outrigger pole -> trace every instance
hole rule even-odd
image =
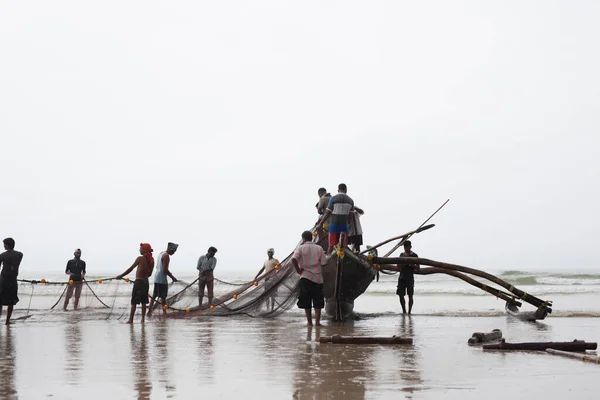
[[[451,271],[462,272],[481,277],[507,289],[511,293],[518,298],[538,308],[546,309],[551,314],[552,302],[542,300],[515,287],[511,284],[495,276],[480,270],[474,269],[468,267],[431,260],[423,258],[405,257],[385,258],[387,257],[368,257],[372,263],[381,265],[380,269],[387,269],[395,271],[399,269],[397,265],[406,265],[415,264],[432,266],[444,270],[444,274]],[[443,272],[437,271],[427,272],[432,269],[425,269],[426,273]],[[397,264],[394,266],[386,266],[389,264]],[[480,286],[483,290],[487,290]],[[488,286],[482,285],[486,288]],[[457,276],[452,274],[449,275]]]

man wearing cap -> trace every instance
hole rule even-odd
[[[9,325],[14,305],[19,301],[18,296],[18,284],[17,279],[19,271],[19,267],[23,257],[23,253],[14,250],[15,242],[13,238],[7,238],[3,240],[5,252],[0,254],[0,264],[2,265],[2,269],[0,273],[0,315],[2,312],[2,308],[4,305],[8,306],[6,317],[6,325]]]
[[[74,259],[68,260],[66,267],[65,272],[69,277],[69,284],[67,288],[63,309],[66,311],[70,300],[74,290],[75,292],[74,309],[76,310],[78,307],[86,271],[86,263],[81,258],[82,251],[79,249],[74,250]]]
[[[260,275],[264,272],[265,276],[265,282],[264,291],[271,291],[270,295],[267,299],[267,303],[266,306],[272,310],[274,310],[275,306],[277,290],[274,286],[273,281],[271,278],[271,273],[280,262],[274,257],[274,249],[270,247],[267,251],[268,259],[264,262],[263,266],[259,271],[254,279],[256,281]]]
[[[150,317],[154,308],[158,305],[157,298],[160,298],[161,303],[163,306],[163,314],[166,314],[166,301],[168,293],[168,286],[167,275],[171,278],[173,282],[177,282],[177,280],[172,274],[169,269],[170,261],[170,256],[174,254],[177,251],[178,245],[169,241],[166,251],[160,253],[158,263],[156,264],[154,276],[154,289],[147,314]]]
[[[132,325],[137,305],[138,304],[142,304],[142,315],[141,322],[145,323],[146,309],[148,302],[149,283],[148,279],[152,274],[155,262],[152,255],[153,249],[149,243],[141,243],[139,250],[140,254],[133,263],[125,272],[117,276],[116,279],[121,279],[137,268],[136,273],[136,278],[133,285],[131,303],[130,317],[127,323]]]
[[[214,274],[213,272],[216,267],[217,260],[215,256],[217,248],[210,246],[206,254],[201,256],[198,261],[197,266],[199,273],[198,286],[199,284],[199,290],[198,294],[199,306],[202,307],[205,287],[207,290],[208,300],[209,306],[212,305],[214,284]]]
[[[400,269],[400,273],[398,281],[397,291],[396,293],[399,297],[401,306],[404,314],[406,314],[406,308],[404,296],[408,293],[409,303],[408,313],[410,316],[413,307],[414,283],[414,272],[420,270],[420,266],[417,264],[411,264],[409,265],[399,265]],[[404,243],[404,252],[400,254],[400,257],[418,257],[418,255],[411,250],[412,246],[411,241],[407,240]]]

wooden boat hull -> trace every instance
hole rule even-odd
[[[376,276],[377,271],[368,263],[346,249],[341,266],[340,283],[338,293],[336,293],[336,285],[338,274],[338,257],[335,253],[329,257],[327,266],[323,267],[324,293],[326,302],[325,311],[329,317],[343,320],[353,316],[354,300],[366,291],[369,286]]]

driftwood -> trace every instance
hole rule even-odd
[[[537,351],[545,351],[548,349],[576,352],[584,352],[587,350],[597,350],[597,343],[576,340],[572,342],[540,342],[518,343],[508,343],[504,342],[496,344],[490,344],[482,346],[484,350],[514,350]]]
[[[502,333],[499,329],[495,329],[491,332],[486,333],[478,332],[473,333],[472,337],[468,340],[468,344],[472,345],[477,344],[482,344],[482,343],[498,341],[502,339]]]
[[[334,335],[332,336],[322,336],[318,339],[320,343],[348,344],[413,344],[413,338],[404,338],[395,336],[389,337],[368,337],[346,336]]]
[[[581,360],[595,363],[600,364],[600,357],[593,355],[577,353],[568,352],[559,350],[552,349],[548,349],[545,351],[550,354]]]
[[[544,320],[548,313],[548,309],[544,307],[541,307],[534,311],[527,311],[523,312],[518,309],[514,304],[507,302],[505,308],[508,314],[524,321],[534,322],[537,320]]]
[[[486,285],[466,275],[459,272],[447,270],[439,268],[432,267],[430,268],[423,268],[413,273],[420,275],[428,275],[437,273],[441,273],[456,277],[491,294],[505,301],[510,304],[513,304],[520,307],[522,304],[514,299],[511,295],[507,293]],[[393,265],[386,265],[380,267],[382,270],[399,271],[400,267]]]
[[[407,264],[413,264],[426,265],[447,270],[462,272],[470,274],[484,278],[505,288],[522,300],[527,302],[537,307],[543,307],[548,309],[548,312],[551,312],[551,306],[553,304],[549,301],[547,302],[523,291],[515,287],[509,283],[503,280],[483,271],[454,264],[445,263],[423,258],[405,257],[388,258],[380,257],[373,257],[371,261],[372,263],[381,265],[394,264],[406,265]]]

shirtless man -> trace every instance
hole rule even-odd
[[[146,306],[148,303],[149,283],[148,279],[151,275],[154,267],[154,259],[152,255],[153,250],[150,244],[146,243],[140,243],[140,256],[138,256],[130,268],[120,275],[117,276],[117,279],[121,279],[133,271],[137,266],[136,274],[136,278],[134,282],[132,293],[130,317],[127,323],[132,325],[137,304],[142,304],[142,317],[141,322],[144,323],[146,314]]]

